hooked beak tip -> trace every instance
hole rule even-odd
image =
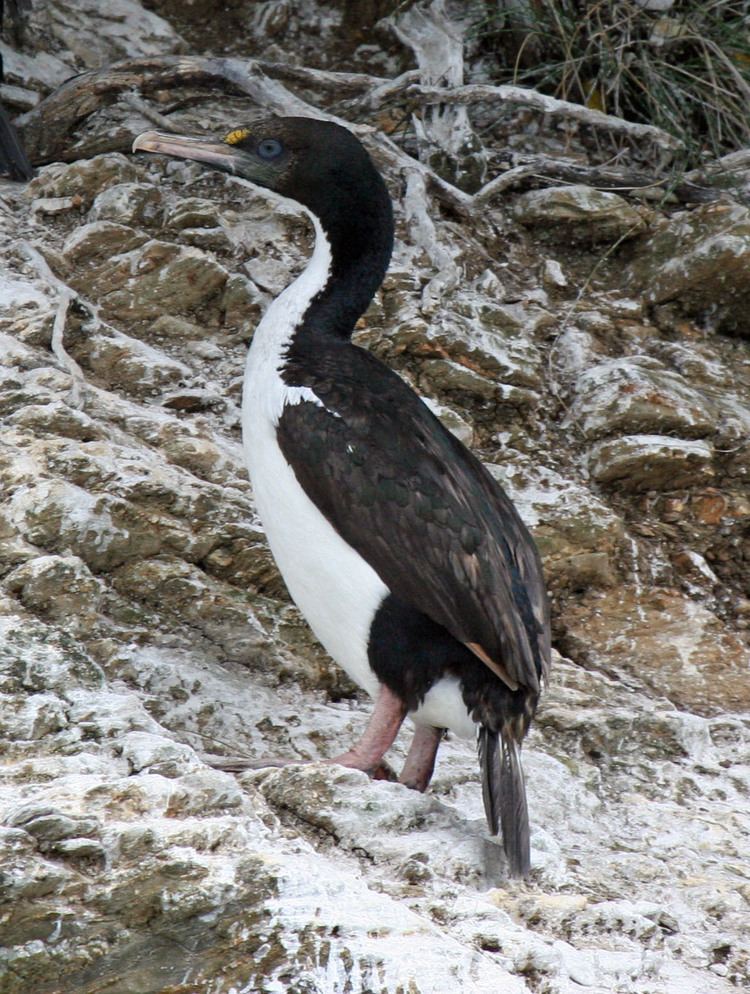
[[[148,131],[137,136],[134,140],[132,146],[132,152],[145,151],[156,151],[154,146],[158,144],[159,139],[167,136],[155,131]]]

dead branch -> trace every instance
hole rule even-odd
[[[83,371],[77,362],[69,355],[64,345],[64,331],[70,304],[80,298],[76,292],[53,273],[41,252],[27,241],[22,241],[19,246],[34,266],[42,279],[58,293],[58,302],[51,339],[51,349],[59,363],[59,367],[71,376],[71,386],[68,404],[77,409],[82,409],[84,404],[84,396],[86,381]]]
[[[673,175],[659,175],[613,169],[597,166],[592,167],[569,161],[552,159],[544,156],[522,157],[514,154],[514,159],[518,164],[495,177],[472,197],[472,207],[479,208],[507,190],[539,181],[557,180],[567,183],[580,183],[601,190],[628,194],[656,201],[670,195],[682,203],[710,203],[721,199],[721,192],[713,188],[699,185],[684,178],[677,182]]]
[[[407,87],[420,80],[421,72],[417,69],[408,70],[392,80],[378,80],[366,97],[366,104],[369,109],[377,110],[384,104],[405,91]]]
[[[373,89],[392,84],[396,81],[368,74],[326,70],[307,67],[295,66],[283,63],[258,60],[256,64],[268,75],[274,78],[302,85],[311,86],[323,91],[329,91],[339,96],[353,96],[364,93],[369,94]],[[418,79],[419,75],[417,71],[411,70],[412,78]]]
[[[409,84],[404,89],[404,97],[418,104],[455,103],[469,104],[481,102],[510,104],[532,108],[550,116],[564,117],[596,129],[604,130],[639,141],[647,141],[672,154],[683,149],[683,145],[677,138],[654,126],[632,122],[571,102],[557,99],[543,94],[535,90],[511,85],[499,85],[473,84],[449,88]]]
[[[120,100],[124,94],[143,97],[153,93],[187,87],[214,89],[247,96],[268,112],[290,115],[301,114],[336,119],[294,95],[276,77],[289,79],[293,82],[358,94],[384,84],[385,80],[363,74],[329,72],[249,59],[190,56],[165,56],[123,61],[73,77],[54,91],[32,110],[18,118],[17,122],[33,162],[40,165],[53,161],[67,161],[80,157],[81,151],[70,149],[70,135],[93,113]],[[111,148],[123,147],[122,134],[113,136]],[[153,114],[146,114],[141,105],[143,115],[153,120]],[[105,150],[100,141],[97,151]]]
[[[38,164],[69,159],[69,135],[91,114],[115,102],[124,92],[134,92],[143,95],[187,86],[211,88],[243,94],[273,111],[291,114],[310,108],[279,84],[264,75],[262,67],[253,60],[191,56],[167,56],[165,57],[127,60],[74,77],[54,91],[34,109],[17,119],[32,161]]]
[[[54,161],[69,161],[68,149],[70,136],[81,123],[93,113],[115,102],[123,92],[134,91],[143,94],[183,86],[216,86],[225,90],[231,85],[222,69],[221,60],[173,57],[122,61],[104,68],[90,71],[71,78],[51,93],[34,109],[21,117],[17,121],[32,160],[36,165]]]

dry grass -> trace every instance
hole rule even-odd
[[[665,11],[648,10],[632,0],[587,3],[568,0],[556,4],[545,0],[487,0],[478,5],[475,29],[481,48],[494,64],[497,82],[512,82],[632,120],[657,125],[681,139],[688,149],[689,164],[697,165],[706,154],[714,157],[750,144],[750,2],[735,0],[677,0]]]

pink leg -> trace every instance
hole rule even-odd
[[[429,784],[433,774],[438,748],[443,736],[444,729],[418,725],[416,729],[399,782],[413,789],[424,792]]]
[[[382,757],[393,742],[405,718],[406,710],[401,699],[382,684],[370,719],[361,740],[350,750],[325,762],[364,771],[376,779],[396,780],[396,776]],[[206,756],[205,761],[214,768],[230,772],[296,765],[298,761],[290,759],[276,759],[248,760],[240,757]]]
[[[383,759],[384,754],[391,746],[405,718],[406,710],[401,699],[384,685],[381,685],[372,715],[361,739],[352,749],[325,762],[361,770],[378,779],[385,778],[390,779],[389,770]]]

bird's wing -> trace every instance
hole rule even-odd
[[[513,689],[522,686],[536,690],[549,665],[549,628],[547,599],[536,547],[509,498],[478,460],[449,432],[401,379],[367,353],[349,346],[356,358],[356,370],[350,372],[339,356],[328,377],[323,369],[310,385],[319,402],[308,400],[286,406],[278,423],[279,444],[302,487],[341,536],[367,560],[394,595],[423,612],[471,649]],[[364,372],[367,390],[361,389]]]

